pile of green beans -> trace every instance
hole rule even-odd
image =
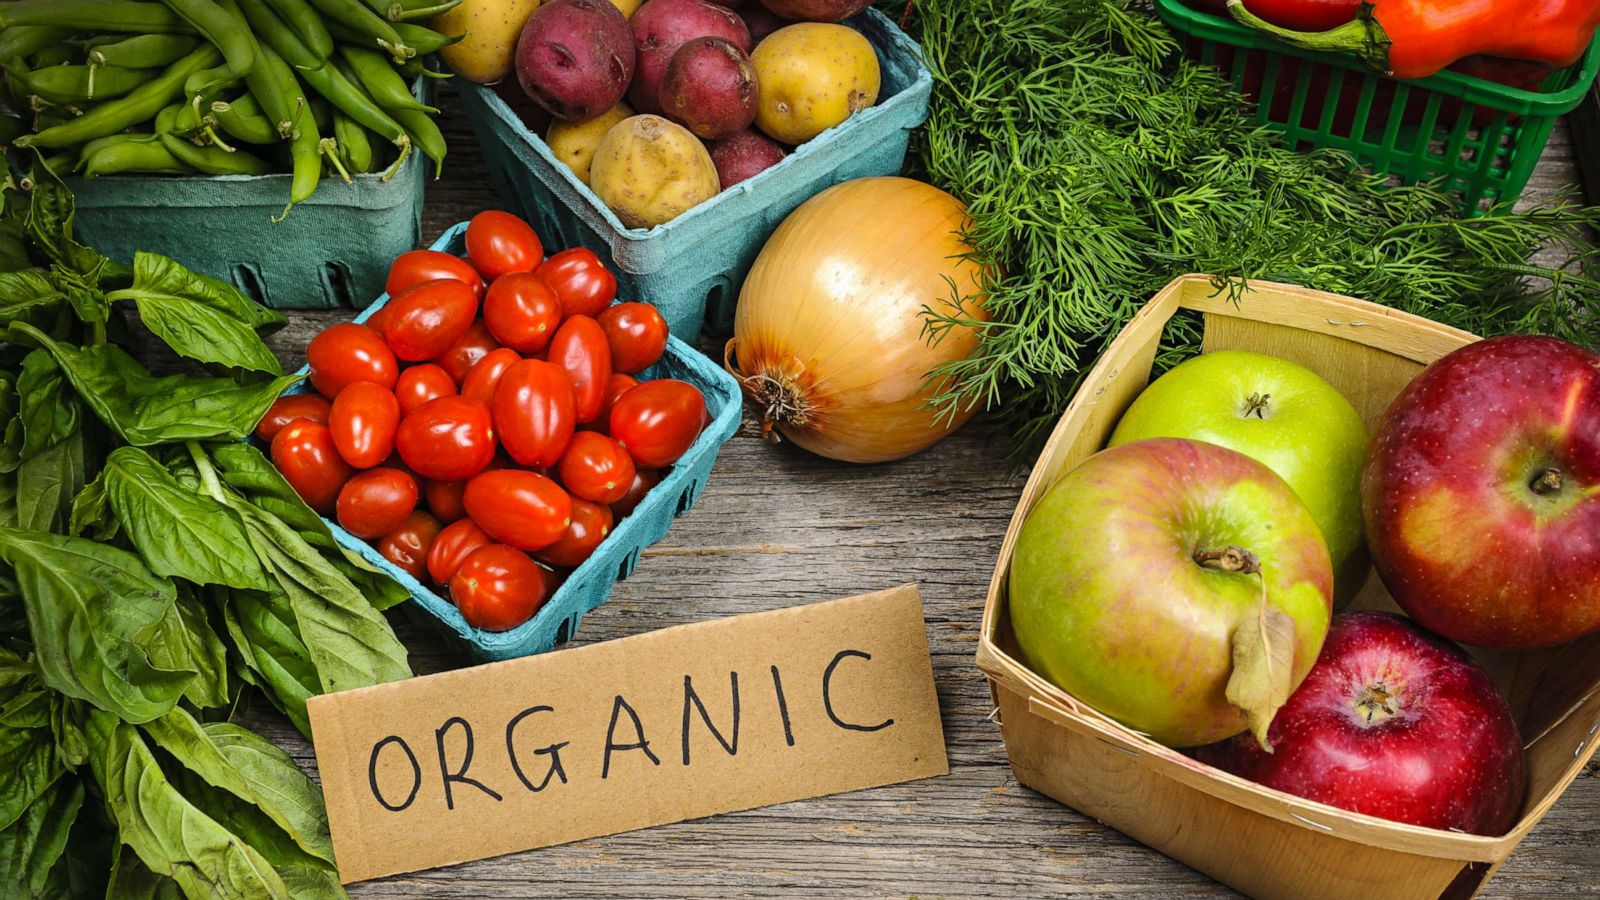
[[[0,6],[0,146],[36,149],[53,171],[95,177],[124,174],[255,175],[287,171],[292,175],[287,210],[310,197],[324,174],[348,180],[370,172],[391,179],[414,149],[442,167],[446,141],[432,117],[439,111],[418,99],[410,86],[422,77],[441,77],[425,68],[421,58],[458,39],[417,24],[455,6],[461,0],[16,0]]]

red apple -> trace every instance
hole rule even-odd
[[[1367,611],[1335,616],[1319,661],[1273,721],[1268,735],[1275,752],[1267,753],[1247,734],[1194,752],[1204,762],[1266,786],[1340,808],[1408,824],[1487,835],[1503,835],[1516,821],[1527,787],[1522,742],[1509,708],[1485,674],[1459,649],[1397,615]]]
[[[1376,568],[1395,600],[1423,626],[1453,640],[1487,647],[1528,648],[1560,644],[1600,629],[1600,357],[1571,344],[1547,337],[1513,336],[1482,341],[1453,352],[1430,365],[1397,397],[1377,427],[1363,477],[1363,515]]]

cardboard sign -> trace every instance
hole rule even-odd
[[[945,774],[948,768],[921,605],[915,585],[853,598],[716,620],[558,652],[313,698],[308,708],[340,877],[346,883],[802,798]]]

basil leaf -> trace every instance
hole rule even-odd
[[[28,210],[25,225],[27,234],[50,259],[90,278],[92,283],[107,272],[109,260],[97,252],[73,240],[73,220],[75,213],[75,198],[56,174],[43,166],[34,166],[32,173],[35,183],[28,197]]]
[[[4,423],[0,428],[0,474],[15,472],[23,456],[24,436],[20,397],[17,386],[17,376],[9,371],[0,370],[0,422]]]
[[[202,362],[246,369],[276,375],[282,375],[281,364],[262,340],[247,324],[216,310],[180,299],[161,297],[140,297],[135,300],[141,319],[149,330],[179,355]]]
[[[157,665],[144,647],[161,628],[176,599],[172,583],[152,575],[138,558],[124,550],[86,540],[33,531],[0,528],[0,557],[12,566],[23,599],[43,681],[53,689],[88,702],[132,722],[150,721],[171,709],[196,674],[191,670],[168,669]]]
[[[64,374],[50,353],[42,349],[35,349],[25,358],[16,385],[19,401],[19,415],[23,436],[20,457],[26,459],[63,441],[79,428],[79,405]]]
[[[36,677],[29,677],[0,708],[0,726],[15,728],[51,728],[52,700],[60,695],[46,689]]]
[[[213,787],[189,771],[179,771],[173,774],[172,781],[195,806],[233,832],[258,851],[278,873],[296,900],[343,900],[346,896],[338,881],[334,866],[308,854],[262,811],[230,793]]]
[[[385,619],[337,569],[281,520],[239,501],[234,508],[240,513],[257,556],[287,596],[298,627],[315,666],[322,691],[333,692],[411,677],[406,651]]]
[[[107,542],[113,539],[120,530],[120,524],[111,509],[104,488],[105,474],[104,471],[77,493],[71,504],[67,533],[72,536],[86,536],[96,541]]]
[[[241,839],[188,801],[169,781],[136,728],[104,712],[93,711],[87,725],[93,748],[90,761],[122,840],[153,873],[174,878],[187,896],[289,897],[287,887],[266,860]]]
[[[109,320],[110,306],[106,296],[98,289],[99,267],[86,274],[80,274],[68,266],[59,263],[51,266],[50,273],[58,290],[65,298],[78,318],[87,323],[104,323]]]
[[[32,264],[28,257],[27,241],[24,236],[22,222],[9,219],[0,222],[0,273],[20,271],[29,268]]]
[[[197,584],[216,584],[263,591],[270,585],[250,547],[243,526],[235,513],[211,497],[183,488],[169,471],[142,449],[122,446],[108,456],[101,476],[107,498],[139,554],[155,574],[186,579]]]
[[[179,585],[172,608],[160,621],[145,643],[152,663],[164,669],[186,669],[194,672],[195,676],[185,689],[182,696],[201,709],[224,706],[228,704],[226,650],[207,619],[204,609],[194,598],[186,585]]]
[[[276,588],[271,592],[211,590],[221,607],[224,623],[244,665],[241,677],[262,688],[274,705],[306,736],[311,736],[305,701],[320,692],[320,682],[308,648],[300,634],[287,596]]]
[[[26,268],[19,271],[0,272],[0,324],[15,321],[35,322],[53,312],[67,302],[67,297],[51,279],[48,271],[41,268]]]
[[[87,714],[88,706],[82,701],[53,692],[50,719],[57,758],[66,766],[74,769],[86,761],[88,752],[87,738],[83,731],[83,722]]]
[[[320,791],[283,751],[244,728],[227,723],[201,724],[181,708],[177,708],[145,726],[146,734],[185,767],[211,785],[259,809],[305,852],[331,865],[333,852]]]
[[[252,504],[287,523],[308,543],[317,548],[333,551],[339,548],[324,520],[303,501],[265,454],[249,443],[232,442],[208,445],[207,450],[222,480],[241,494]]]
[[[62,855],[84,799],[83,785],[77,777],[60,778],[47,790],[36,798],[10,827],[0,832],[0,896],[21,898],[46,896],[51,875]]]
[[[142,446],[191,440],[237,439],[249,434],[281,392],[299,380],[297,376],[283,376],[263,382],[242,385],[229,378],[176,375],[156,378],[122,348],[109,344],[80,348],[57,342],[29,327],[23,331],[38,340],[56,359],[84,402],[127,443]]]
[[[282,327],[288,322],[285,316],[254,301],[233,286],[215,278],[194,272],[170,258],[144,251],[136,251],[133,265],[134,279],[131,287],[113,292],[108,296],[111,301],[131,300],[135,301],[156,300],[196,307],[202,307],[245,325],[254,332],[267,334]]]
[[[383,611],[412,599],[409,591],[397,581],[373,567],[357,554],[341,546],[342,556],[331,560],[332,564],[350,581],[375,609]]]
[[[141,861],[136,853],[120,845],[116,848],[111,877],[105,896],[119,900],[185,900],[184,891],[176,880],[154,873]]]
[[[16,471],[15,524],[22,528],[40,531],[59,531],[69,522],[71,502],[85,485],[87,460],[86,440],[81,428],[60,442],[24,460]]]
[[[50,875],[44,896],[69,900],[99,900],[120,895],[108,894],[107,886],[114,864],[114,849],[120,846],[103,804],[89,791],[92,800],[80,807],[70,831],[64,851]]]
[[[15,527],[18,523],[17,500],[17,483],[18,477],[15,472],[6,473],[0,471],[0,527]]]
[[[56,758],[50,732],[42,728],[19,728],[0,725],[0,829],[9,828],[39,796],[57,780],[63,770]]]

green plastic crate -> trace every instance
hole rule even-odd
[[[1517,198],[1528,181],[1558,117],[1577,107],[1600,69],[1600,41],[1592,42],[1580,62],[1547,76],[1531,91],[1447,70],[1420,80],[1385,79],[1350,56],[1307,51],[1287,45],[1223,16],[1191,8],[1176,0],[1156,0],[1157,15],[1179,35],[1190,57],[1217,67],[1230,76],[1234,85],[1256,101],[1255,120],[1281,130],[1289,144],[1303,149],[1328,148],[1345,151],[1377,172],[1407,183],[1438,180],[1461,195],[1464,214],[1479,214],[1497,202]]]
[[[277,224],[271,219],[281,214],[290,192],[290,175],[240,176],[113,176],[94,179],[70,178],[66,182],[77,197],[76,229],[80,239],[114,259],[130,263],[137,249],[172,257],[192,269],[226,280],[266,305],[282,309],[310,309],[364,306],[382,292],[387,270],[394,257],[419,245],[424,174],[430,163],[414,152],[391,181],[384,183],[378,175],[356,175],[350,184],[326,176],[313,195]]]

